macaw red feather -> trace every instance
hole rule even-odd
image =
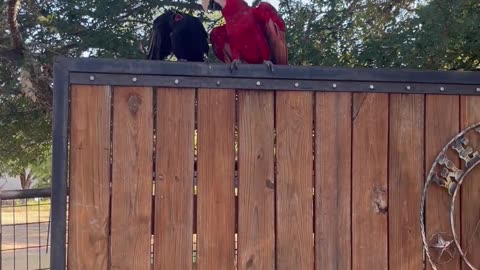
[[[222,61],[227,63],[235,60],[239,60],[246,63],[259,64],[266,61],[270,61],[275,64],[287,64],[287,48],[285,38],[285,24],[273,6],[266,2],[262,2],[255,8],[250,8],[244,0],[227,0],[222,12],[226,22],[224,26],[217,27],[213,29],[210,35],[210,40],[214,49],[215,55]]]
[[[231,63],[233,60],[231,48],[230,44],[228,42],[226,27],[225,25],[221,25],[223,26],[214,27],[211,32],[210,35],[210,42],[212,45],[212,49],[215,56],[223,62],[226,63]]]
[[[253,13],[265,34],[268,43],[270,47],[271,53],[271,61],[275,64],[281,64],[285,65],[288,64],[288,52],[285,35],[286,27],[284,22],[275,9],[272,5],[266,2],[261,2],[257,7],[253,9]]]

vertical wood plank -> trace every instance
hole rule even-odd
[[[363,270],[378,269],[388,269],[388,226],[387,222],[388,208],[387,184],[388,132],[388,94],[361,94],[354,94],[353,109],[353,138],[352,187],[352,242],[352,259],[353,269]]]
[[[277,270],[304,269],[313,269],[314,265],[313,212],[313,198],[312,194],[313,178],[313,151],[312,146],[313,110],[312,93],[306,92],[276,92],[276,103],[277,154],[276,204],[277,216]]]
[[[426,95],[426,112],[425,127],[425,143],[426,147],[425,152],[425,175],[428,175],[430,169],[436,157],[443,148],[452,138],[458,134],[459,130],[459,96]],[[449,213],[451,202],[451,197],[444,188],[440,188],[433,184],[429,189],[426,201],[426,236],[428,241],[432,235],[442,232],[444,232],[451,236],[451,230],[449,218]],[[437,265],[437,270],[455,270],[460,269],[460,260],[458,255],[449,264]],[[427,259],[427,269],[433,269]],[[452,160],[458,167],[458,159]],[[457,204],[455,209],[459,209],[459,204]],[[458,222],[457,228],[460,227]]]
[[[108,259],[109,210],[110,158],[110,86],[79,86],[73,85],[71,92],[71,139],[69,197],[68,269],[75,270],[89,269],[94,270],[107,269]]]
[[[194,116],[195,89],[157,89],[157,129],[156,164],[157,168],[155,214],[155,224],[154,257],[155,269],[183,269],[192,270],[193,211],[194,127]]]
[[[424,95],[402,95],[392,94],[390,98],[390,127],[389,168],[389,238],[389,270],[410,270],[423,269],[422,244],[419,238],[420,234],[418,212],[412,210],[419,208],[424,178]]]
[[[239,196],[239,216],[238,249],[239,260],[238,270],[252,270],[275,269],[275,243],[274,210],[274,111],[273,92],[256,92],[248,90],[239,92]]]
[[[478,180],[480,177],[480,168],[475,168],[468,174],[463,183],[461,189],[461,208],[462,214],[461,218],[462,230],[462,246],[464,251],[468,249],[467,258],[475,267],[480,267],[480,210],[480,184]],[[461,96],[461,130],[480,122],[480,97],[476,96]],[[469,144],[475,149],[480,149],[480,140],[474,138],[478,137],[469,136],[470,142]],[[462,269],[466,270],[470,270],[467,264],[462,261]]]
[[[351,269],[351,118],[352,95],[348,93],[316,93],[315,148],[315,216],[316,220],[315,249],[316,269],[323,270]]]
[[[198,224],[197,237],[197,270],[223,269],[228,270],[235,268],[234,261],[235,257],[234,250],[235,209],[234,202],[234,138],[235,94],[234,90],[214,89],[198,89],[198,175],[197,220]]]
[[[152,212],[151,208],[153,164],[153,104],[151,88],[129,87],[118,87],[113,90],[114,109],[113,118],[113,147],[112,170],[112,206],[111,229],[112,233],[111,240],[111,269],[150,269],[151,221]]]

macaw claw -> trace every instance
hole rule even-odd
[[[205,64],[210,65],[210,60],[209,60],[207,55],[204,55],[204,59],[203,59]]]
[[[271,72],[274,72],[274,65],[271,61],[267,60],[266,59],[263,63],[269,68]]]
[[[233,73],[233,70],[238,70],[238,64],[240,64],[240,60],[236,59],[232,61],[229,68],[230,68],[230,72]]]

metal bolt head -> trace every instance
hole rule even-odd
[[[217,80],[216,85],[220,85],[221,83],[222,82],[218,81]]]
[[[261,84],[260,80],[259,82],[258,80],[256,83],[257,86],[260,86]]]
[[[409,85],[407,85],[406,88],[406,90],[411,90],[411,86]]]
[[[445,91],[445,88],[444,87],[440,87],[440,91],[443,91],[441,92]]]
[[[337,84],[334,83],[332,86],[333,88],[337,88]]]
[[[480,92],[480,87],[478,88],[476,88],[476,92]]]
[[[299,87],[299,83],[295,83],[294,85],[297,89]]]
[[[133,82],[137,82],[138,78],[137,80],[137,77],[133,77],[132,80]]]
[[[175,79],[174,83],[177,84],[179,84],[179,80],[177,79]]]
[[[374,85],[370,85],[369,88],[372,90],[375,88]]]
[[[90,81],[94,81],[95,79],[95,77],[93,76],[91,76],[89,77]]]

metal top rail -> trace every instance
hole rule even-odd
[[[432,71],[404,69],[348,68],[309,66],[277,65],[272,73],[265,65],[240,64],[238,69],[231,72],[226,64],[212,64],[193,62],[179,62],[140,60],[121,60],[90,58],[72,58],[58,57],[55,64],[68,72],[71,84],[134,86],[178,87],[211,88],[228,88],[258,90],[282,90],[362,92],[403,93],[432,94],[447,94],[480,95],[480,72],[472,71]]]
[[[46,188],[44,189],[37,189],[15,190],[10,190],[0,191],[0,200],[9,200],[22,199],[43,198],[47,198],[51,196],[51,190],[50,188]]]

